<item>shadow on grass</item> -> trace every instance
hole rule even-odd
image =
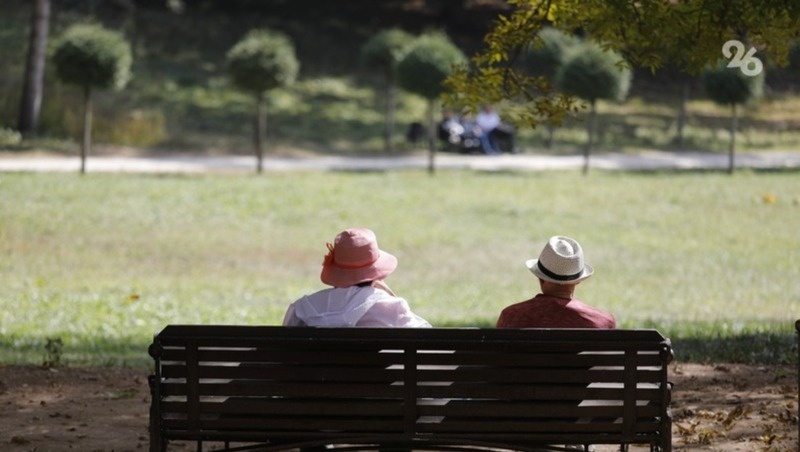
[[[110,338],[63,336],[56,338],[50,338],[26,336],[22,337],[0,337],[0,363],[7,365],[42,365],[46,363],[50,365],[147,368],[152,367],[152,358],[146,353],[151,341],[138,338]],[[62,345],[54,348],[52,342],[60,339]]]
[[[641,325],[634,328],[655,328],[671,340],[676,361],[688,363],[724,363],[797,365],[798,360],[798,348],[796,335],[793,325],[775,324],[751,326],[732,331],[723,324],[698,324],[674,326]],[[22,337],[0,337],[0,363],[6,365],[17,364],[40,365],[47,363],[71,366],[106,366],[144,368],[152,367],[153,360],[146,352],[152,338],[126,338],[70,337],[50,338],[26,336]],[[494,328],[493,321],[486,320],[472,323],[468,325],[454,322],[437,325],[437,327]],[[63,346],[54,350],[50,345],[53,339],[61,339]]]
[[[714,362],[753,364],[796,364],[798,359],[796,338],[791,334],[785,334],[764,332],[753,334],[745,334],[726,337],[704,338],[675,336],[671,338],[676,360],[683,362],[709,363]]]

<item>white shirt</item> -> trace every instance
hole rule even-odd
[[[290,305],[284,318],[283,326],[344,327],[432,327],[427,321],[412,312],[406,300],[392,295],[381,289],[369,286],[365,287],[353,286],[344,288],[333,288],[322,290],[313,294],[304,296]]]
[[[476,124],[480,127],[483,132],[489,132],[496,128],[501,122],[499,115],[493,110],[488,112],[482,110],[476,115],[475,120]]]

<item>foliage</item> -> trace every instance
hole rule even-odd
[[[556,85],[565,91],[593,103],[601,99],[616,101],[623,100],[627,94],[631,81],[631,72],[620,55],[613,51],[604,49],[597,43],[590,41],[585,41],[568,53],[555,75]]]
[[[70,27],[56,43],[53,58],[58,78],[66,83],[73,84],[83,87],[122,89],[127,83],[131,76],[132,55],[130,45],[120,33],[95,25],[78,24]]]
[[[395,72],[397,64],[403,57],[406,50],[414,38],[411,34],[396,28],[383,30],[368,40],[361,48],[361,62],[367,67],[383,74],[385,81],[385,97],[386,105],[385,112],[384,145],[385,150],[389,151],[393,149],[393,142],[396,102],[396,89]]]
[[[417,38],[411,45],[402,60],[398,63],[397,70],[398,83],[402,88],[430,100],[439,97],[444,89],[442,83],[452,72],[455,66],[466,64],[466,58],[462,51],[450,41],[448,37],[442,33],[428,33]]]
[[[251,31],[228,51],[227,56],[228,71],[235,86],[246,91],[259,93],[293,83],[299,71],[299,63],[296,57],[293,44],[287,36],[279,32],[265,29],[250,30]]]
[[[724,60],[720,60],[716,66],[706,69],[703,74],[703,84],[707,95],[715,102],[722,105],[726,105],[743,104],[761,96],[763,92],[764,78],[763,71],[757,75],[753,76],[746,75],[738,69],[727,67],[728,61]]]
[[[563,63],[568,52],[575,47],[581,44],[580,38],[553,27],[546,27],[541,30],[536,40],[531,43],[522,58],[522,69],[532,76],[546,76],[551,82],[555,82],[555,75],[558,69]]]
[[[396,65],[403,57],[405,52],[409,45],[414,39],[412,35],[400,29],[394,28],[383,30],[373,36],[362,46],[360,55],[362,63],[368,68],[392,75]]]
[[[634,65],[656,70],[668,60],[686,72],[699,73],[707,63],[718,60],[723,43],[730,39],[741,39],[745,34],[749,41],[769,58],[780,64],[786,64],[789,45],[800,32],[800,2],[785,0],[754,2],[750,0],[689,0],[678,2],[668,2],[661,0],[626,1],[580,0],[508,0],[514,9],[509,15],[499,17],[485,38],[486,48],[472,57],[470,67],[462,67],[448,79],[448,103],[456,105],[467,103],[474,106],[484,102],[496,103],[508,99],[518,102],[524,107],[518,114],[518,120],[534,127],[544,120],[553,119],[559,124],[565,112],[575,111],[574,100],[553,94],[551,84],[543,77],[530,77],[515,68],[516,63],[545,25],[550,24],[565,31],[580,30],[588,36],[621,53]]]
[[[22,140],[22,136],[20,132],[11,129],[5,128],[0,127],[0,147],[15,146],[19,144]]]

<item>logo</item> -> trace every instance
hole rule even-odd
[[[763,69],[763,65],[761,60],[754,56],[756,49],[752,46],[747,52],[743,43],[737,40],[729,40],[722,45],[722,53],[724,57],[730,60],[726,67],[731,68],[739,68],[744,75],[749,76],[755,76],[761,73]]]

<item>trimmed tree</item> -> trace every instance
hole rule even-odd
[[[408,51],[397,66],[397,78],[399,86],[408,91],[421,96],[428,100],[427,113],[427,133],[429,152],[429,171],[432,175],[435,171],[436,141],[436,130],[434,117],[435,101],[439,99],[444,90],[443,83],[453,72],[455,67],[467,64],[467,59],[463,52],[443,33],[436,32],[424,34],[416,39],[411,45]]]
[[[92,90],[96,88],[120,90],[126,85],[131,76],[132,52],[129,44],[121,34],[96,25],[79,24],[71,27],[64,33],[56,45],[53,55],[53,61],[58,79],[65,83],[77,85],[83,89],[84,97],[84,113],[83,136],[81,151],[81,173],[85,173],[85,162],[91,148],[92,110]]]
[[[383,76],[385,85],[385,114],[384,143],[386,151],[391,151],[393,147],[394,116],[396,105],[396,82],[395,71],[397,63],[401,60],[405,51],[414,38],[411,34],[399,29],[388,29],[380,32],[368,40],[361,48],[361,60],[363,65],[369,69],[379,73]]]
[[[761,96],[763,89],[764,79],[763,70],[756,76],[745,75],[740,69],[727,67],[729,60],[721,60],[716,66],[706,69],[703,74],[703,83],[707,94],[716,104],[731,106],[731,119],[729,129],[730,140],[729,145],[729,165],[728,172],[732,174],[735,167],[735,135],[738,120],[737,105],[744,104]]]
[[[581,38],[568,34],[561,30],[551,27],[542,28],[536,41],[532,42],[525,52],[521,62],[523,68],[526,73],[532,76],[545,77],[556,89],[560,89],[555,78],[557,72],[572,49],[582,44]],[[554,133],[555,125],[551,119],[546,118],[547,137],[546,146],[552,148],[554,140]]]
[[[256,101],[254,145],[257,162],[257,172],[261,173],[263,169],[263,141],[266,134],[266,124],[267,118],[265,101],[266,92],[279,87],[287,86],[294,82],[299,71],[299,63],[296,57],[293,44],[287,36],[281,33],[265,29],[258,29],[251,31],[227,52],[227,65],[229,74],[234,85],[240,89],[253,95]]]
[[[598,43],[586,41],[581,45],[570,52],[563,64],[558,70],[556,74],[557,85],[563,90],[589,102],[590,108],[590,116],[587,124],[588,140],[584,150],[584,161],[583,174],[588,173],[590,156],[596,133],[596,113],[598,100],[622,101],[626,96],[631,82],[632,75],[621,56],[615,52],[603,49]]]

